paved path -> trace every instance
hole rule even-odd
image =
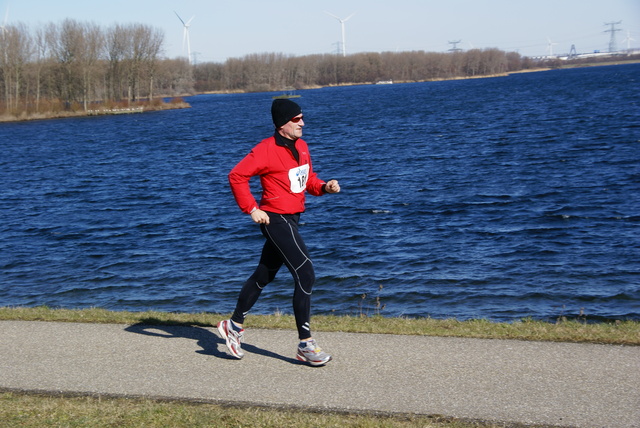
[[[292,330],[247,330],[244,360],[238,361],[227,356],[225,345],[212,328],[135,325],[131,326],[45,322],[0,321],[0,389],[163,397],[337,410],[414,413],[506,422],[585,427],[640,427],[640,347],[535,342],[319,332],[316,337],[325,350],[333,354],[334,360],[324,367],[312,368],[295,361],[296,333]]]

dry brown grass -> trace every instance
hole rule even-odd
[[[0,108],[0,122],[12,122],[63,118],[118,114],[144,112],[162,110],[190,108],[190,105],[182,98],[178,97],[165,102],[160,99],[154,99],[150,101],[126,102],[117,102],[109,101],[104,103],[94,104],[90,105],[87,112],[79,103],[73,103],[67,109],[58,104],[43,101],[41,107],[36,111],[20,109],[15,109],[8,111]]]

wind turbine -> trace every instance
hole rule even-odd
[[[549,57],[553,57],[553,46],[559,44],[557,43],[553,43],[550,38],[547,37],[548,42],[549,56]]]
[[[0,29],[2,36],[3,38],[6,32],[8,30],[6,29],[7,25],[9,11],[9,7],[8,4],[5,13],[4,19],[1,25],[0,24]]]
[[[186,40],[187,48],[188,58],[188,62],[191,66],[191,51],[190,47],[189,30],[190,24],[192,20],[193,20],[195,16],[192,16],[185,24],[185,22],[174,10],[174,12],[178,18],[182,23],[184,28],[183,33],[183,48],[184,50],[184,45]]]
[[[346,57],[345,35],[345,27],[344,23],[348,20],[353,16],[355,15],[355,13],[351,14],[351,15],[344,19],[342,19],[326,11],[324,12],[333,17],[339,21],[341,25],[342,41],[342,51],[343,57]]]
[[[631,48],[630,43],[631,41],[635,41],[635,39],[631,38],[630,31],[627,31],[627,35],[625,39],[624,38],[623,43],[626,42],[627,44],[627,51],[629,51],[630,53]]]

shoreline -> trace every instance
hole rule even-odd
[[[90,117],[110,115],[133,114],[159,111],[192,108],[189,103],[182,101],[178,102],[163,103],[159,105],[147,105],[105,109],[93,109],[85,111],[64,111],[41,113],[37,113],[27,114],[23,112],[18,116],[7,114],[0,115],[0,123],[27,122],[29,121],[42,120]]]
[[[65,111],[28,114],[22,113],[18,116],[7,114],[0,115],[0,123],[23,122],[35,120],[43,120],[121,114],[145,113],[155,111],[183,109],[191,107],[186,101],[164,103],[157,105],[146,105],[115,109],[105,109],[82,111]],[[598,63],[568,64],[557,67],[543,67],[527,69],[488,75],[466,76],[459,76],[444,78],[438,78],[416,81],[394,81],[393,84],[412,83],[435,82],[506,77],[516,74],[542,72],[556,70],[632,64],[639,64],[640,60],[632,60],[628,61],[614,61]],[[184,94],[178,97],[204,95],[257,93],[244,90],[221,90],[217,91],[205,91],[192,94]],[[377,82],[364,82],[356,83],[331,84],[323,86],[317,85],[299,88],[303,90],[321,89],[325,87],[342,87],[364,85],[375,85]],[[266,91],[270,93],[279,91]]]
[[[392,84],[435,82],[480,79],[487,79],[499,77],[506,77],[517,74],[543,72],[557,70],[581,68],[585,68],[631,64],[640,64],[640,60],[631,60],[627,61],[614,61],[598,63],[570,64],[564,65],[557,67],[539,67],[535,68],[518,70],[495,74],[470,76],[459,76],[443,78],[436,78],[421,80],[395,80]],[[351,82],[347,83],[320,85],[314,85],[297,88],[300,90],[309,90],[326,88],[371,85],[375,85],[376,82]],[[219,90],[217,91],[205,91],[192,94],[185,94],[182,96],[213,95],[217,94],[224,95],[233,94],[256,93],[262,92],[256,92],[241,90]],[[265,93],[276,92],[281,91],[265,91]]]

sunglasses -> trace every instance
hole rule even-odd
[[[304,116],[298,116],[300,117],[295,117],[289,120],[292,122],[295,123],[301,122],[299,121],[303,120]]]

